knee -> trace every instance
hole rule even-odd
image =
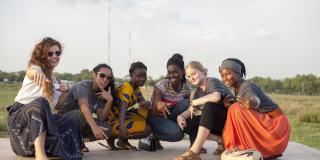
[[[242,113],[244,110],[245,109],[241,107],[239,103],[235,103],[231,105],[228,110],[228,115],[233,115],[233,117],[241,118]]]
[[[171,131],[167,132],[167,134],[166,138],[167,136],[167,141],[174,142],[176,142],[182,140],[184,137],[184,133],[181,131],[183,130],[177,129],[173,130],[169,130]]]

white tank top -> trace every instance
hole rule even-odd
[[[39,87],[33,80],[31,80],[25,75],[22,86],[17,95],[15,98],[15,101],[20,103],[23,104],[27,104],[40,97],[43,97],[43,88]],[[56,90],[57,89],[58,89],[60,85],[58,83],[54,76],[53,77],[54,95],[53,100],[50,104],[50,107],[53,111],[54,106],[57,104],[59,97],[61,94],[62,93]],[[28,68],[31,68],[37,70],[37,72],[42,72],[41,68],[38,66],[31,66]]]

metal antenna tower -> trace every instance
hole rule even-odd
[[[131,50],[132,52],[131,47],[131,33],[129,30],[128,39],[129,40],[128,44],[129,42],[128,49],[129,60],[128,65],[130,69],[131,61],[132,61],[131,56]]]
[[[111,52],[110,54],[111,42],[111,0],[107,1],[109,2],[108,7],[108,46],[107,57],[107,61],[108,65],[111,65],[110,58]]]

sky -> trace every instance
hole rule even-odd
[[[129,64],[136,61],[142,61],[148,68],[148,75],[156,78],[166,74],[166,64],[169,58],[175,53],[181,53],[184,57],[185,64],[192,60],[200,61],[209,71],[209,76],[219,77],[218,67],[225,58],[235,57],[243,61],[246,66],[248,78],[256,76],[278,79],[293,77],[298,74],[313,74],[320,77],[320,67],[319,63],[320,57],[320,0],[314,0],[180,0],[111,0],[111,14],[109,15],[108,8],[110,4],[108,0],[0,0],[0,70],[10,72],[25,70],[33,48],[44,37],[49,36],[55,38],[63,44],[64,48],[60,63],[54,71],[61,73],[78,73],[83,69],[91,70],[96,64],[108,62],[108,22],[110,16],[110,64],[116,77],[122,77],[128,74]]]

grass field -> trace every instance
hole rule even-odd
[[[279,95],[271,94],[272,99],[279,104],[284,111],[288,116],[290,122],[291,128],[291,141],[295,141],[312,147],[320,149],[320,96],[307,96],[285,95]],[[9,105],[13,103],[15,97],[20,87],[19,85],[7,84],[0,84],[0,137],[8,137],[7,132],[6,123],[7,113],[5,108]],[[150,96],[153,88],[149,87],[143,90],[146,99],[150,99]]]

